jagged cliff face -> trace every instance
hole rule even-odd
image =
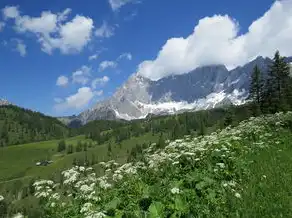
[[[271,64],[271,59],[259,57],[257,59],[241,67],[228,71],[226,67],[222,65],[216,65],[201,67],[194,70],[186,74],[167,77],[156,81],[152,81],[137,74],[133,74],[116,92],[112,97],[104,101],[98,103],[92,108],[81,113],[77,118],[84,124],[90,121],[100,119],[124,119],[128,120],[135,119],[144,118],[149,114],[168,114],[179,113],[183,111],[207,109],[217,107],[228,104],[234,104],[236,105],[244,103],[249,91],[251,74],[254,67],[257,64],[264,74],[267,74],[269,65]]]

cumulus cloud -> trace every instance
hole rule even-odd
[[[55,104],[55,109],[58,110],[78,109],[81,109],[87,106],[97,93],[93,91],[90,87],[83,87],[78,89],[77,93],[73,94],[74,95],[69,96],[60,102]]]
[[[30,32],[44,34],[50,34],[51,32],[55,32],[57,29],[57,15],[52,13],[49,11],[44,11],[46,12],[42,12],[40,17],[31,17],[26,15],[16,18],[16,25],[15,27],[17,31],[22,32]]]
[[[102,76],[104,77],[94,79],[92,82],[92,88],[95,89],[99,86],[105,85],[106,83],[110,81],[110,78],[106,76]]]
[[[2,14],[3,12],[4,19],[11,19],[11,18],[13,19],[19,17],[20,11],[19,13],[18,6],[6,6],[6,7],[2,9]]]
[[[18,7],[13,7],[7,7],[3,9],[3,13],[4,17],[14,19],[15,21],[15,28],[18,32],[23,33],[29,32],[35,34],[44,52],[51,54],[55,49],[59,49],[63,54],[67,54],[81,52],[85,46],[89,43],[92,38],[92,34],[94,27],[92,19],[88,17],[77,15],[71,20],[68,21],[68,16],[72,10],[69,8],[65,9],[64,11],[56,14],[49,11],[43,11],[39,17],[33,17],[26,15],[21,16],[18,10]]]
[[[141,63],[138,68],[138,73],[153,80],[157,80],[169,75],[186,73],[200,66],[214,64],[224,64],[230,69],[244,64],[260,55],[265,56],[272,56],[276,50],[280,50],[281,54],[287,56],[292,54],[292,46],[291,42],[292,30],[292,0],[284,0],[282,1],[276,1],[265,14],[250,25],[247,33],[239,36],[239,24],[233,19],[228,16],[216,15],[212,17],[205,17],[199,21],[192,34],[185,38],[172,38],[167,41],[158,53],[157,57],[153,60],[147,60]]]
[[[113,61],[104,61],[100,63],[99,67],[99,71],[101,72],[108,68],[115,68],[117,67],[117,63]]]
[[[69,81],[68,77],[62,75],[60,76],[59,76],[56,82],[56,85],[59,86],[66,86],[67,85]]]
[[[123,6],[130,3],[135,2],[135,0],[109,0],[109,3],[113,11],[117,11],[118,10]]]
[[[121,54],[118,58],[118,60],[124,59],[124,58],[128,60],[132,60],[132,54],[130,53],[125,53]]]
[[[115,31],[114,27],[113,27],[109,25],[108,24],[108,23],[104,21],[102,25],[100,26],[102,27],[97,28],[95,32],[95,35],[98,37],[105,38],[109,38],[113,36],[114,34],[114,29]]]
[[[78,83],[83,85],[87,84],[90,78],[91,74],[90,71],[91,73],[91,68],[87,66],[83,65],[85,66],[83,66],[79,69],[76,71],[72,73],[72,77],[73,83]]]

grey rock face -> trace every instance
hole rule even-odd
[[[245,65],[229,71],[222,65],[213,65],[200,67],[186,74],[166,77],[156,81],[152,81],[137,74],[133,74],[116,92],[112,97],[104,101],[98,103],[92,108],[81,113],[77,118],[84,124],[92,120],[103,119],[111,120],[116,119],[124,119],[129,120],[134,119],[145,118],[149,114],[155,115],[179,113],[183,111],[205,109],[217,107],[228,104],[242,104],[247,97],[250,84],[251,74],[256,64],[266,76],[269,66],[273,60],[267,58],[259,57]]]

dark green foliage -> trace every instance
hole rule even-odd
[[[83,145],[81,141],[78,141],[77,144],[76,148],[76,152],[81,152],[83,147]]]
[[[227,109],[226,116],[224,120],[224,127],[226,127],[232,125],[235,121],[236,117],[233,110],[230,108],[231,109]]]
[[[58,146],[57,151],[60,152],[67,150],[66,149],[66,144],[64,140],[61,140],[58,144]]]
[[[262,74],[258,66],[255,66],[252,74],[251,83],[249,94],[249,99],[250,99],[254,102],[259,105],[261,103],[261,99],[263,86],[263,81]]]
[[[7,214],[8,210],[8,206],[5,200],[4,201],[0,201],[0,218],[5,218]]]
[[[291,78],[289,74],[289,66],[286,62],[284,57],[281,57],[279,52],[277,51],[273,59],[273,63],[270,67],[268,78],[266,79],[264,87],[261,98],[262,99],[261,106],[263,112],[268,113],[274,113],[280,111],[286,111],[291,109],[292,103],[291,104],[292,89],[291,87],[292,83]]]
[[[157,145],[157,148],[164,148],[166,145],[165,140],[163,134],[160,134],[159,140],[158,141],[156,145]]]
[[[72,154],[73,152],[73,145],[69,144],[67,147],[67,154]]]
[[[0,145],[4,146],[34,142],[47,140],[54,139],[58,139],[66,137],[70,135],[70,130],[62,123],[58,120],[54,118],[46,116],[40,113],[29,110],[24,109],[14,106],[10,105],[8,106],[0,106]]]

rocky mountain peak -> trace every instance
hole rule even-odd
[[[11,103],[5,99],[0,99],[0,106],[12,105],[11,104]]]
[[[212,65],[199,67],[188,73],[170,76],[154,81],[144,77],[136,73],[130,76],[128,80],[115,92],[113,96],[106,100],[99,102],[92,108],[85,111],[75,118],[79,120],[84,124],[90,121],[98,119],[125,119],[127,120],[145,118],[148,114],[152,114],[156,115],[180,113],[186,111],[192,111],[218,107],[228,104],[234,104],[236,105],[244,103],[247,96],[250,84],[251,74],[255,65],[259,67],[265,76],[266,75],[272,60],[268,58],[258,57],[247,64],[238,67],[232,70],[228,70],[224,65]]]

